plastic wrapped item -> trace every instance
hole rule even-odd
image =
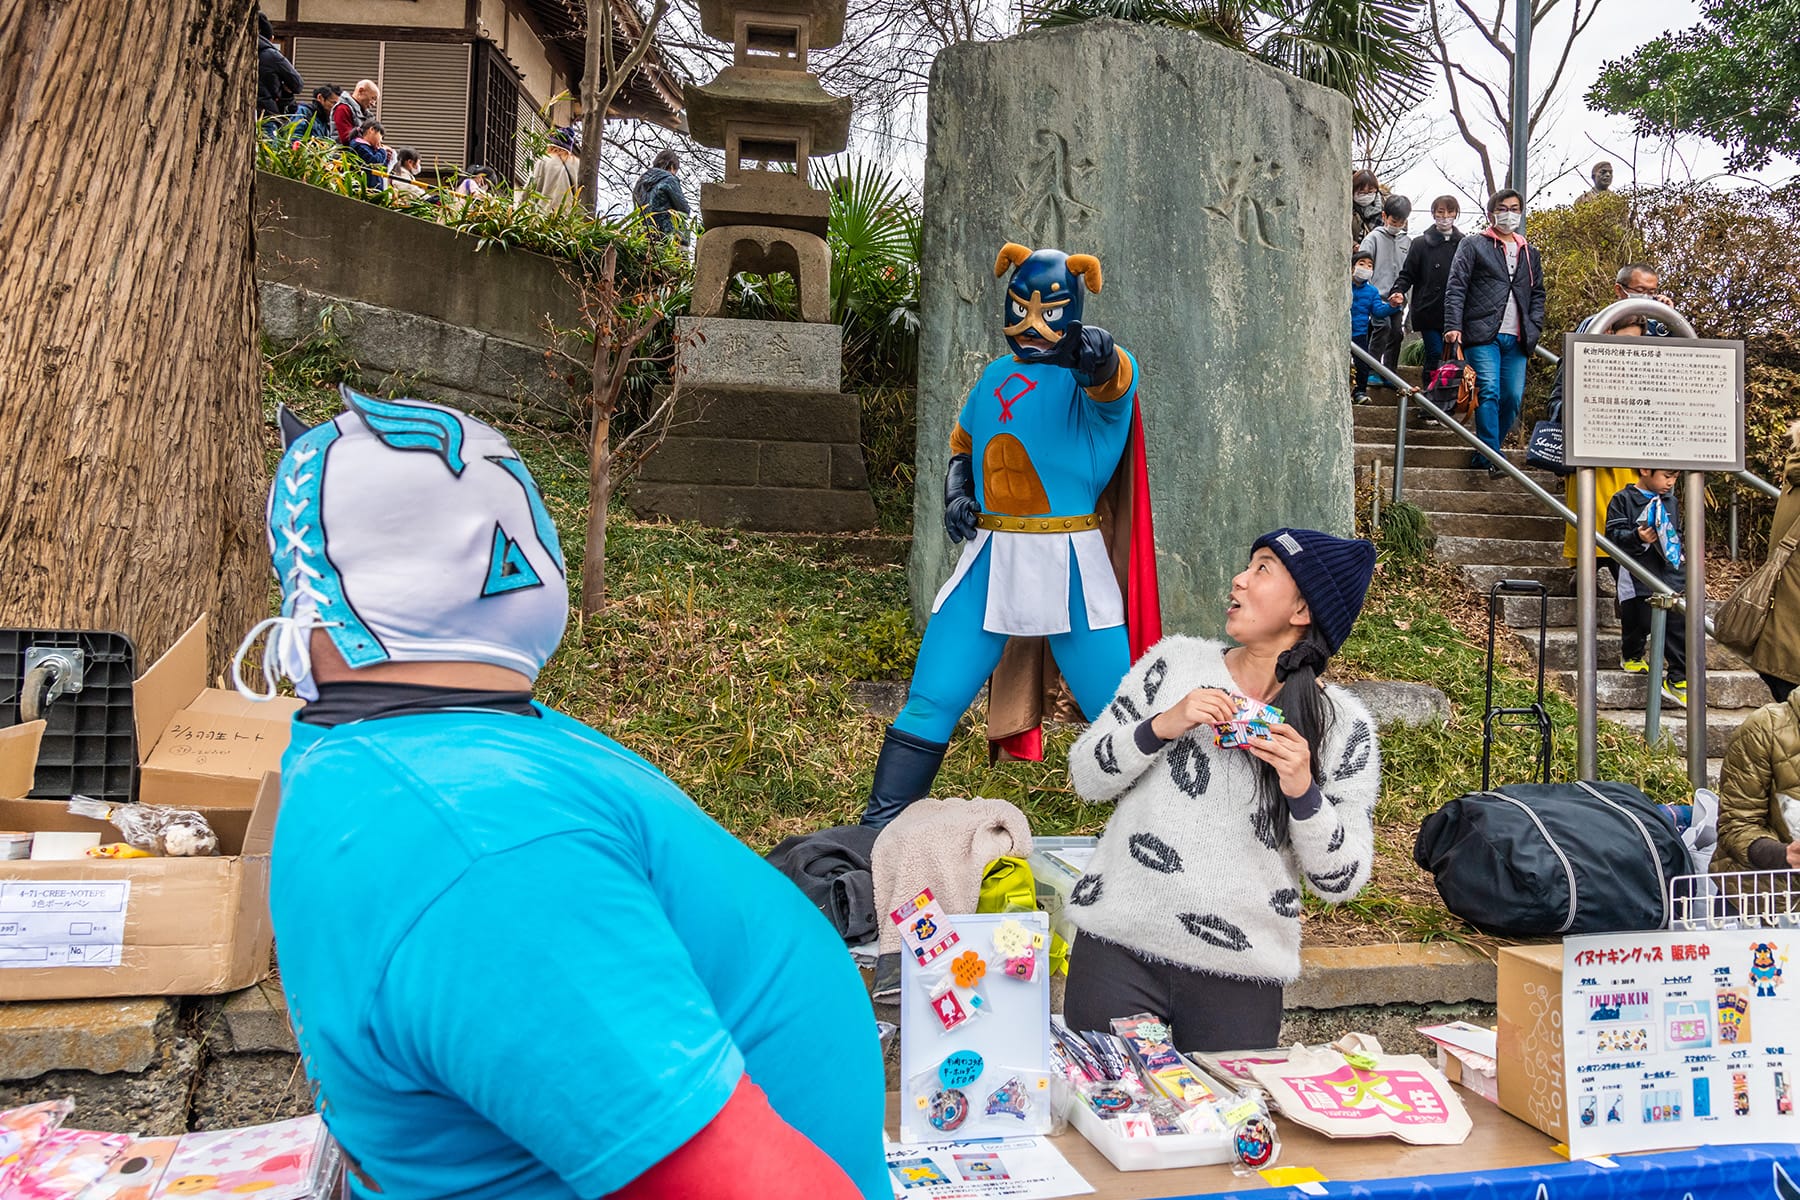
[[[38,1145],[28,1161],[23,1175],[0,1192],[0,1200],[74,1200],[87,1195],[90,1188],[104,1176],[117,1153],[133,1141],[130,1135],[62,1128],[49,1133]]]
[[[1273,1122],[1265,1115],[1258,1114],[1247,1118],[1237,1124],[1233,1131],[1233,1146],[1235,1157],[1234,1174],[1248,1175],[1274,1164],[1279,1156],[1281,1144]]]
[[[1065,1084],[1057,1093],[1064,1116],[1120,1171],[1133,1171],[1240,1162],[1278,1150],[1273,1121],[1260,1098],[1218,1082],[1174,1050],[1166,1025],[1153,1016],[1142,1014],[1113,1022],[1116,1034],[1086,1031],[1076,1035],[1059,1023],[1052,1024],[1054,1057]]]
[[[901,1105],[918,1110],[930,1128],[954,1141],[1044,1132],[1050,1127],[1053,1110],[1052,1076],[1045,1072],[990,1063],[974,1050],[953,1051],[932,1070],[919,1073],[905,1081]]]
[[[1174,1048],[1169,1027],[1157,1018],[1147,1013],[1130,1017],[1113,1019],[1113,1032],[1124,1041],[1133,1061],[1148,1083],[1160,1093],[1184,1108],[1216,1101],[1219,1095]]]
[[[66,1098],[33,1104],[0,1112],[0,1191],[5,1190],[23,1175],[28,1161],[46,1138],[58,1129],[73,1110],[73,1099]]]
[[[959,1029],[982,1014],[986,1006],[986,1000],[979,988],[961,986],[954,977],[946,976],[929,989],[929,1007],[945,1033]]]
[[[1260,703],[1241,695],[1231,697],[1237,706],[1232,721],[1214,727],[1214,743],[1221,748],[1232,748],[1241,746],[1253,739],[1269,740],[1273,737],[1269,726],[1283,722],[1283,714],[1280,709]]]
[[[144,804],[111,805],[85,796],[74,796],[69,800],[68,811],[72,814],[106,821],[119,830],[129,845],[150,853],[172,857],[195,857],[217,854],[219,839],[202,814],[196,811]]]

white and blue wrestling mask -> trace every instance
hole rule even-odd
[[[310,634],[323,629],[352,669],[392,662],[480,661],[535,678],[562,638],[568,615],[566,568],[556,528],[533,479],[504,435],[456,409],[412,399],[380,400],[342,386],[346,412],[310,430],[284,409],[281,418],[285,451],[271,487],[267,523],[273,566],[283,590],[282,612],[251,629],[233,660],[233,680],[239,692],[253,699],[271,699],[282,676],[291,680],[302,699],[316,699],[310,656]],[[262,693],[244,682],[241,661],[265,632]]]

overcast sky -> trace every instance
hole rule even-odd
[[[1636,181],[1651,185],[1670,179],[1705,178],[1724,171],[1724,151],[1698,139],[1684,139],[1675,146],[1632,139],[1629,121],[1589,111],[1582,98],[1606,61],[1625,55],[1667,30],[1687,28],[1699,21],[1699,0],[1601,0],[1598,12],[1575,44],[1558,90],[1560,113],[1533,165],[1542,172],[1545,163],[1571,163],[1576,170],[1546,187],[1541,180],[1528,180],[1538,205],[1566,203],[1588,188],[1587,171],[1602,157],[1615,163],[1615,189]],[[1434,69],[1437,91],[1422,107],[1444,115],[1439,129],[1446,139],[1419,164],[1385,183],[1415,201],[1414,231],[1429,227],[1429,200],[1445,192],[1459,193],[1480,175],[1478,159],[1457,134],[1440,76]],[[1575,0],[1562,0],[1533,45],[1534,93],[1546,82],[1566,38]],[[851,152],[880,156],[918,184],[923,173],[923,141],[902,139],[892,153],[879,153],[865,134],[853,131]],[[1474,30],[1465,30],[1452,38],[1452,47],[1472,70],[1500,71],[1501,61]],[[1800,164],[1780,158],[1755,177],[1773,185],[1800,175]],[[1509,155],[1505,147],[1490,143],[1500,173]],[[1471,0],[1477,11],[1491,11],[1492,0]],[[914,138],[923,139],[923,119],[912,121]],[[1738,179],[1718,179],[1722,187],[1742,186]],[[1514,0],[1506,0],[1508,37]]]
[[[1692,137],[1674,146],[1633,140],[1629,121],[1588,110],[1582,98],[1606,61],[1621,57],[1664,32],[1688,28],[1699,21],[1699,0],[1602,0],[1598,13],[1574,46],[1559,89],[1561,115],[1544,150],[1533,159],[1572,160],[1579,169],[1545,188],[1537,204],[1565,204],[1590,186],[1585,173],[1601,157],[1615,163],[1615,189],[1633,182],[1633,154],[1637,181],[1648,185],[1670,179],[1703,178],[1725,171],[1725,151]],[[1458,191],[1449,181],[1473,179],[1479,175],[1478,160],[1446,118],[1447,141],[1421,163],[1394,180],[1383,180],[1422,207],[1438,194]],[[1561,0],[1547,30],[1537,35],[1532,56],[1534,93],[1548,77],[1567,34],[1573,0]],[[1452,45],[1462,48],[1471,67],[1498,60],[1474,31],[1467,31]],[[1800,164],[1780,158],[1755,176],[1768,183],[1779,183],[1800,174]],[[1432,107],[1448,115],[1448,98],[1440,82]],[[1430,223],[1428,214],[1416,214],[1413,225],[1416,230]],[[1722,187],[1742,186],[1738,179],[1720,179]],[[1509,157],[1502,148],[1497,158],[1497,167]],[[1510,32],[1511,0],[1506,0]],[[1492,10],[1477,1],[1476,11]],[[1528,180],[1534,192],[1541,181]]]

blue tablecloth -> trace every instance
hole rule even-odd
[[[1708,1200],[1800,1200],[1800,1144],[1754,1144],[1616,1157],[1611,1168],[1578,1161],[1500,1170],[1324,1184],[1322,1194],[1293,1187],[1278,1189],[1260,1188],[1172,1197],[1168,1200],[1303,1200],[1311,1196],[1367,1200]]]

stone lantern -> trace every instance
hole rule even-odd
[[[725,151],[725,179],[701,187],[700,206],[706,228],[697,247],[693,313],[700,317],[720,315],[727,281],[737,272],[767,275],[787,270],[796,282],[804,322],[829,322],[829,252],[825,239],[829,198],[809,184],[810,158],[840,152],[846,147],[851,100],[827,94],[807,67],[810,50],[834,46],[843,38],[844,0],[700,0],[702,31],[734,45],[733,61],[710,82],[687,89],[686,102],[691,135],[702,144]]]
[[[709,83],[685,89],[691,136],[725,154],[724,179],[703,185],[699,201],[705,230],[697,246],[691,315],[676,321],[678,382],[675,420],[663,444],[646,458],[630,501],[638,514],[763,530],[823,533],[868,530],[876,523],[861,446],[859,398],[841,392],[842,332],[830,312],[829,196],[808,184],[811,159],[846,149],[851,102],[826,93],[808,69],[809,52],[837,44],[844,37],[844,0],[698,0],[703,31],[733,44],[734,60]],[[789,273],[796,283],[801,321],[732,320],[721,315],[728,281],[736,273]]]

